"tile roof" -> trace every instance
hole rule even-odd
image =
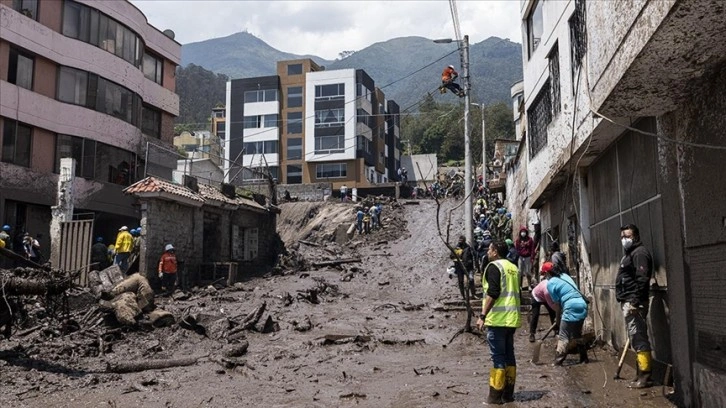
[[[205,200],[187,187],[154,177],[150,176],[135,183],[123,190],[126,194],[149,193],[166,193],[182,197],[201,202]]]
[[[197,193],[184,186],[151,176],[146,178],[135,183],[123,190],[127,194],[152,193],[165,193],[190,199],[199,202],[210,204],[214,201],[232,205],[237,205],[259,210],[266,211],[266,208],[253,200],[239,196],[233,199],[226,196],[218,189],[213,186],[200,183],[198,184],[199,192]]]

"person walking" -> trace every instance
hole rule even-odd
[[[91,250],[91,264],[92,262],[91,270],[99,271],[104,269],[108,267],[107,247],[104,243],[104,239],[100,236],[96,238],[96,242],[92,245]]]
[[[487,256],[490,262],[486,267],[482,281],[483,293],[482,310],[476,325],[481,330],[485,325],[487,329],[487,341],[489,345],[493,366],[490,370],[488,404],[500,404],[514,401],[514,392],[516,380],[516,360],[514,348],[514,335],[516,330],[521,325],[520,302],[521,290],[519,280],[519,273],[516,266],[505,258],[509,249],[504,241],[496,241],[489,246]]]
[[[123,274],[127,271],[130,254],[133,249],[133,237],[128,231],[128,226],[122,226],[119,230],[114,247],[116,255],[114,263],[119,266]]]
[[[515,246],[519,257],[518,262],[518,266],[520,273],[520,279],[522,283],[526,275],[528,282],[530,289],[534,287],[536,283],[533,281],[532,272],[532,257],[534,254],[536,243],[529,235],[528,227],[520,226],[519,235],[515,241]]]
[[[172,244],[166,244],[165,250],[160,259],[158,269],[159,277],[161,280],[162,288],[165,289],[164,295],[168,296],[171,295],[175,289],[177,269],[177,260],[175,254],[175,249]]]
[[[581,363],[588,363],[587,350],[582,338],[582,327],[588,311],[588,304],[565,269],[553,262],[553,267],[546,274],[548,279],[547,290],[554,304],[554,309],[557,314],[557,320],[559,327],[558,341],[556,349],[555,366],[562,366],[567,357],[568,346],[572,340],[576,342]]]
[[[541,306],[544,305],[548,312],[550,320],[550,325],[555,324],[556,320],[555,304],[550,295],[547,289],[548,280],[546,278],[546,274],[554,268],[552,262],[547,262],[543,263],[540,274],[542,278],[540,281],[531,292],[532,296],[529,342],[535,342],[535,335],[538,326]],[[556,325],[554,331],[558,333],[559,329]]]
[[[476,299],[476,289],[474,283],[474,264],[473,259],[474,255],[473,250],[466,241],[465,237],[463,236],[459,236],[457,245],[454,249],[454,253],[449,256],[454,262],[455,269],[459,290],[463,300],[465,297],[465,292],[464,277],[467,276],[469,280],[469,291],[471,299]]]
[[[40,245],[37,239],[33,238],[27,231],[23,237],[23,244],[25,257],[29,260],[35,263],[40,263]]]
[[[651,373],[652,356],[646,320],[649,309],[649,293],[650,281],[653,271],[653,261],[650,253],[641,242],[639,230],[635,224],[627,224],[620,228],[621,241],[625,254],[621,260],[616,279],[616,300],[620,302],[630,341],[631,347],[636,351],[637,363],[637,380],[632,388],[646,388],[652,386]]]
[[[359,208],[356,214],[356,227],[359,235],[363,234],[363,225],[364,213],[362,209],[363,208]]]
[[[341,202],[345,202],[347,198],[347,187],[344,183],[340,188],[340,198]]]

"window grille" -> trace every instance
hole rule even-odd
[[[530,158],[532,158],[546,146],[547,142],[547,127],[551,121],[552,117],[551,99],[550,80],[548,79],[543,86],[530,107],[527,112],[528,122],[528,130]]]
[[[586,12],[585,4],[585,0],[575,0],[575,10],[569,21],[570,33],[571,54],[572,66],[572,71],[573,81],[577,76],[577,71],[580,67],[583,58],[587,50]]]
[[[552,112],[553,116],[560,112],[561,108],[560,89],[560,78],[559,55],[559,47],[556,42],[548,57],[549,61],[549,70],[551,89]]]

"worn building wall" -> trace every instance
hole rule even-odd
[[[239,227],[241,231],[250,228],[258,228],[258,256],[251,260],[243,260],[235,259],[234,261],[238,262],[238,277],[255,273],[271,268],[274,264],[276,253],[276,215],[273,213],[261,214],[256,212],[244,211],[236,211],[231,217],[231,223]]]
[[[158,262],[164,250],[165,245],[171,243],[176,249],[176,254],[179,261],[184,261],[187,271],[196,273],[202,257],[201,250],[199,243],[203,242],[203,218],[201,208],[184,205],[170,201],[141,199],[141,221],[143,244],[140,253],[140,260],[139,271],[155,281],[158,268]]]
[[[277,185],[277,193],[278,199],[282,199],[286,190],[290,193],[291,197],[296,197],[300,200],[305,201],[322,201],[326,191],[332,191],[333,186],[332,183],[311,183],[309,184],[283,184]],[[257,191],[262,194],[267,194],[266,187],[264,191]]]
[[[669,225],[671,233],[665,237],[667,245],[675,252],[669,266],[669,279],[683,284],[673,295],[683,302],[671,322],[672,339],[687,352],[676,356],[676,377],[685,382],[684,405],[703,406],[726,406],[726,394],[723,385],[726,380],[726,351],[722,346],[726,340],[726,314],[721,304],[721,290],[726,284],[726,261],[723,255],[726,250],[726,206],[721,199],[726,193],[726,183],[720,182],[715,174],[722,166],[724,150],[714,148],[702,148],[681,144],[676,147],[661,139],[661,177],[666,180],[670,197],[678,198],[676,202],[669,202],[665,219],[680,220],[681,232]],[[722,63],[702,79],[691,84],[692,94],[678,110],[659,118],[659,133],[679,141],[715,146],[726,146],[726,136],[723,132],[726,122],[723,113],[726,109],[726,67]],[[687,385],[693,381],[693,392]],[[683,248],[682,256],[678,251],[679,247]]]

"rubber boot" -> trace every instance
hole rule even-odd
[[[502,397],[502,401],[505,403],[514,401],[514,394],[516,379],[516,366],[507,366],[505,369],[505,384],[503,393]]]
[[[567,353],[562,353],[562,354],[558,352],[555,357],[555,359],[552,365],[555,366],[562,366],[567,357]]]
[[[650,351],[637,351],[638,376],[638,381],[631,387],[639,389],[651,387],[653,384],[651,378],[651,361],[652,359]]]
[[[580,363],[589,363],[589,359],[586,345],[582,344],[578,344],[578,350],[580,359],[579,360]]]
[[[492,368],[490,371],[490,379],[489,394],[486,403],[493,405],[499,405],[504,403],[502,399],[504,391],[505,383],[505,369],[497,368]]]

